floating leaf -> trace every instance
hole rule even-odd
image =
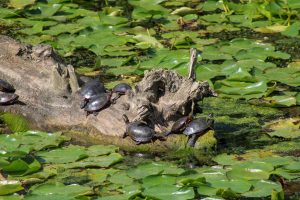
[[[31,188],[30,191],[30,195],[27,196],[32,196],[34,197],[35,195],[40,197],[40,199],[43,195],[43,197],[47,196],[47,200],[49,196],[50,199],[52,195],[58,197],[60,196],[58,195],[64,195],[70,197],[68,198],[73,197],[73,198],[79,196],[93,194],[92,189],[92,188],[84,186],[76,185],[75,184],[71,185],[65,185],[61,183],[55,183],[57,184],[50,183],[46,183],[44,184],[38,185]]]
[[[184,16],[190,14],[194,14],[198,12],[194,9],[187,7],[181,7],[179,8],[178,8],[171,12],[171,14],[175,15]]]
[[[160,184],[146,189],[142,194],[148,197],[157,198],[161,200],[171,200],[169,199],[175,200],[190,199],[194,197],[194,193],[192,188],[182,189],[181,189],[174,185],[162,184]]]
[[[184,170],[173,165],[170,165],[166,163],[150,162],[152,163],[147,163],[140,165],[135,168],[128,170],[128,175],[133,178],[137,179],[141,179],[151,175],[165,174],[178,175],[184,172]]]
[[[108,167],[123,160],[123,157],[118,153],[111,153],[111,154],[103,156],[93,157],[89,157],[77,162],[67,163],[69,164],[63,164],[62,167],[67,168],[78,168],[97,167]]]
[[[84,147],[71,145],[60,149],[51,150],[51,151],[38,152],[37,155],[37,156],[41,158],[43,162],[48,163],[67,163],[74,162],[81,159],[86,158],[87,156],[85,149],[83,148]]]
[[[3,113],[0,117],[8,126],[13,132],[17,132],[26,131],[29,129],[29,126],[27,121],[23,116],[11,113]]]
[[[9,180],[1,180],[0,183],[0,195],[5,195],[14,193],[20,191],[24,189],[22,186],[21,182],[17,181]],[[1,196],[0,198],[1,200]]]
[[[94,145],[89,147],[88,147],[86,152],[88,156],[95,156],[106,155],[108,154],[117,152],[120,149],[116,146],[110,145]]]
[[[232,190],[234,192],[239,193],[243,193],[249,191],[252,186],[252,184],[244,180],[233,180],[221,179],[217,180],[217,179],[215,180],[211,180],[208,182],[212,185],[211,186],[215,188],[227,190],[228,189]]]
[[[258,180],[253,183],[254,189],[253,189],[250,191],[242,194],[242,196],[249,197],[264,197],[271,196],[272,192],[274,190],[278,192],[282,191],[282,188],[280,184],[271,181],[265,180]]]
[[[272,131],[268,131],[267,134],[273,137],[274,136],[288,138],[296,138],[300,137],[300,119],[298,118],[289,118],[287,119],[274,121],[274,122],[267,123],[264,127],[264,128],[274,130]]]
[[[226,173],[229,179],[238,179],[251,180],[264,179],[268,179],[270,175],[270,172],[274,169],[272,165],[267,163],[262,162],[258,162],[252,161],[253,162],[247,161],[249,162],[243,162],[239,164],[232,166],[232,169]]]
[[[34,4],[36,0],[10,0],[9,2],[11,6],[18,9],[22,9],[27,6]]]

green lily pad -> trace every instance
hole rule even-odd
[[[106,155],[108,154],[117,152],[120,149],[116,146],[110,145],[94,145],[89,147],[88,147],[86,152],[88,156],[97,156]]]
[[[51,150],[51,151],[38,152],[37,155],[44,163],[53,163],[57,164],[62,163],[71,163],[76,161],[87,157],[87,155],[85,149],[83,148],[84,147],[71,145],[60,149]]]
[[[264,179],[268,179],[271,173],[271,172],[274,168],[271,164],[263,162],[259,162],[251,161],[253,162],[247,161],[244,162],[233,166],[232,166],[230,171],[227,172],[227,177],[230,179],[234,179],[251,180]]]
[[[151,175],[156,175],[160,174],[179,175],[183,173],[184,171],[183,169],[176,167],[178,166],[168,164],[163,162],[149,162],[151,163],[147,163],[139,165],[135,168],[132,168],[127,171],[129,172],[127,172],[130,177],[137,179],[141,179]]]
[[[35,186],[30,189],[30,195],[39,195],[40,197],[43,195],[48,197],[49,195],[49,199],[52,195],[65,195],[73,198],[78,196],[87,195],[93,194],[92,189],[92,188],[84,186],[76,185],[75,184],[71,185],[64,185],[61,183],[46,183],[39,185]]]
[[[144,189],[145,188],[150,188],[157,185],[157,183],[169,185],[173,185],[177,182],[176,181],[177,178],[173,176],[163,175],[159,175],[155,176],[156,175],[152,176],[149,176],[143,179],[142,180]]]
[[[175,200],[190,199],[194,197],[194,192],[192,188],[186,188],[182,189],[177,187],[176,185],[160,184],[146,189],[143,193],[144,196],[155,198],[162,200],[171,200],[169,199]]]
[[[63,164],[62,167],[67,168],[78,168],[97,167],[108,167],[123,160],[123,157],[118,153],[110,153],[112,154],[101,156],[93,157],[89,157],[81,160],[77,162],[67,163],[69,164]]]
[[[1,167],[5,172],[11,175],[17,176],[21,176],[29,174],[37,171],[41,168],[41,164],[35,159],[29,159],[25,160],[21,159],[16,159],[9,164]]]
[[[217,180],[217,179],[215,180],[210,180],[209,182],[213,188],[221,189],[225,189],[225,190],[229,189],[233,191],[233,192],[240,193],[244,193],[248,191],[249,191],[252,186],[252,184],[247,181],[243,180],[233,180],[221,179]]]
[[[29,129],[29,126],[27,121],[23,116],[11,113],[2,113],[0,117],[8,126],[13,132],[17,132],[26,131]]]
[[[271,196],[273,190],[278,192],[282,191],[282,189],[281,184],[266,180],[259,180],[252,183],[254,187],[251,191],[246,192],[242,194],[242,196],[249,197],[264,197]]]
[[[300,171],[300,161],[294,161],[290,163],[287,165],[283,167],[290,172],[291,172],[295,173],[293,172],[299,173]]]
[[[114,184],[127,185],[131,185],[133,183],[133,179],[128,176],[126,172],[122,171],[120,172],[118,172],[112,175],[108,178],[109,181]]]
[[[224,80],[222,81],[217,81],[215,84],[215,90],[218,92],[223,93],[229,95],[239,95],[241,99],[242,98],[249,99],[255,97],[257,97],[255,98],[261,97],[266,94],[268,88],[267,85],[266,81],[250,82],[246,82],[232,81]]]
[[[22,186],[21,182],[12,180],[1,180],[0,183],[0,195],[3,195],[12,194],[12,193],[20,191],[24,189]]]

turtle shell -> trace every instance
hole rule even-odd
[[[205,133],[206,130],[211,129],[214,122],[214,120],[210,119],[202,118],[198,118],[189,123],[183,133],[188,136],[190,136],[195,134],[199,135]]]
[[[104,86],[100,81],[98,78],[96,79],[94,79],[88,82],[81,88],[79,92],[81,96],[82,96],[86,99],[89,99],[96,95],[98,95],[102,93],[105,93],[106,90]]]
[[[112,91],[116,93],[123,94],[124,94],[127,92],[125,91],[132,90],[131,86],[125,83],[121,83],[119,84],[118,84],[114,87]]]
[[[109,104],[110,100],[110,93],[101,93],[103,94],[96,95],[92,97],[86,105],[84,109],[85,111],[90,112],[95,112],[99,111],[105,107],[105,106]]]
[[[131,122],[133,123],[129,123],[127,126],[126,132],[135,142],[140,143],[150,142],[155,136],[155,131],[149,127],[145,124],[141,122]]]
[[[9,93],[1,93],[0,96],[0,105],[8,105],[13,103],[17,100],[19,96],[17,94]]]
[[[15,90],[13,86],[14,85],[12,85],[9,83],[1,79],[0,80],[0,91],[7,92],[14,92]]]

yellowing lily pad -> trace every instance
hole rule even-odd
[[[286,119],[274,121],[265,125],[264,128],[268,130],[267,134],[271,136],[271,137],[275,136],[280,137],[287,138],[291,139],[300,137],[300,118],[289,118],[287,119]],[[270,130],[274,130],[272,131],[268,131]]]

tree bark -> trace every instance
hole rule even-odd
[[[122,117],[123,113],[127,115],[130,121],[139,120],[145,121],[159,133],[166,132],[178,117],[191,113],[193,103],[202,99],[206,96],[210,96],[214,95],[214,91],[210,88],[207,82],[199,82],[180,76],[174,71],[158,69],[158,70],[146,71],[143,79],[136,85],[132,91],[127,94],[120,97],[116,103],[100,111],[97,116],[92,115],[86,116],[85,112],[79,107],[81,98],[78,94],[79,85],[74,70],[72,66],[64,64],[61,59],[53,50],[50,46],[44,45],[39,45],[35,47],[20,44],[12,39],[5,36],[0,36],[0,79],[5,80],[14,85],[16,89],[15,93],[19,95],[19,102],[8,106],[0,106],[0,111],[17,113],[22,115],[28,119],[33,128],[37,128],[50,131],[57,130],[80,130],[83,141],[88,135],[94,141],[98,140],[102,143],[109,143],[132,149],[136,148],[135,143],[128,138],[124,139],[122,137],[126,127]],[[169,137],[167,141],[161,142],[158,141],[153,144],[143,145],[149,150],[166,150],[170,148],[178,148],[185,144],[186,140],[173,137]]]

